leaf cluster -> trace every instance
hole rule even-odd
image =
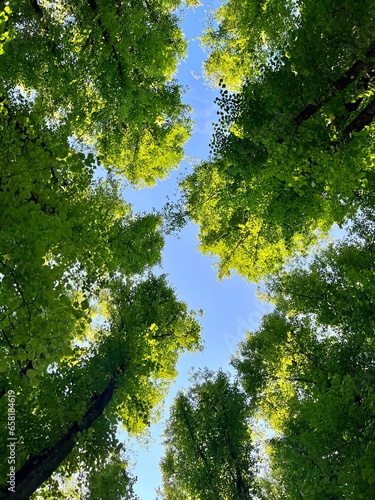
[[[351,217],[373,190],[374,174],[373,125],[374,109],[374,15],[372,2],[362,2],[360,6],[339,5],[335,2],[244,2],[229,1],[217,11],[218,24],[209,29],[204,41],[212,49],[206,67],[220,88],[218,120],[214,127],[210,158],[195,168],[182,184],[187,213],[201,227],[199,236],[202,252],[219,257],[218,278],[229,276],[234,270],[252,282],[278,271],[293,255],[315,244],[317,234],[325,235],[335,222],[341,226],[347,217]]]

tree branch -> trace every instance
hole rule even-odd
[[[310,104],[303,109],[293,120],[299,125],[315,114],[319,109],[351,84],[360,76],[365,72],[375,70],[375,62],[372,60],[375,56],[375,46],[372,46],[365,55],[364,60],[360,60],[354,63],[352,67],[341,75],[326,91],[318,100],[315,104]]]
[[[40,21],[44,21],[44,15],[42,10],[37,1],[38,0],[30,0],[30,3],[35,13],[40,20]]]
[[[359,132],[363,130],[365,126],[369,125],[372,121],[375,115],[375,99],[370,102],[354,120],[346,127],[344,131],[344,135],[347,139],[353,132]]]

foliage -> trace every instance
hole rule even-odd
[[[241,348],[241,356],[234,361],[256,414],[267,421],[276,434],[268,441],[271,471],[266,490],[278,484],[286,498],[367,498],[374,495],[374,362],[375,349],[374,338],[374,261],[373,256],[374,210],[368,210],[356,218],[345,241],[331,246],[313,259],[308,269],[299,267],[273,279],[269,287],[269,293],[277,307],[273,313],[265,316],[259,329],[248,336]]]
[[[93,146],[102,165],[125,174],[130,182],[138,185],[155,183],[155,179],[165,177],[171,168],[177,166],[182,157],[182,146],[189,136],[191,123],[187,116],[188,108],[181,103],[181,89],[173,77],[178,61],[185,53],[186,44],[173,11],[179,3],[173,0],[160,2],[152,0],[141,3],[122,1],[81,0],[77,2],[46,3],[34,1],[19,0],[12,3],[12,12],[8,16],[6,28],[12,41],[0,59],[2,82],[1,94],[3,99],[10,98],[18,100],[22,94],[27,94],[36,114],[43,112],[44,125],[64,132],[86,146]]]
[[[17,498],[62,498],[68,494],[80,498],[134,498],[132,477],[126,472],[127,460],[115,434],[120,422],[129,433],[141,432],[158,414],[158,409],[173,376],[179,354],[199,347],[199,326],[185,304],[179,302],[164,276],[154,277],[149,270],[161,261],[160,255],[164,242],[160,231],[161,217],[149,214],[135,215],[121,196],[122,180],[137,186],[153,185],[181,161],[183,144],[190,134],[189,108],[181,103],[182,89],[173,78],[178,62],[185,52],[186,43],[174,12],[180,2],[172,0],[138,2],[90,0],[52,2],[16,0],[0,10],[0,207],[4,222],[0,236],[0,415],[6,423],[9,390],[15,395],[17,431],[16,478]],[[9,470],[6,427],[1,427],[0,496],[13,495],[6,483]]]
[[[56,475],[51,479],[47,485],[39,489],[37,493],[32,497],[36,500],[53,500],[56,498],[65,498],[71,500],[92,500],[96,499],[109,500],[115,499],[128,500],[138,500],[139,497],[135,495],[133,488],[136,479],[129,476],[127,470],[127,462],[119,451],[114,450],[112,455],[107,458],[99,457],[91,468],[90,472],[82,470],[74,477],[69,479],[65,478],[60,475]]]
[[[165,432],[166,452],[161,464],[164,479],[162,498],[170,499],[183,498],[217,499],[221,498],[232,499],[253,499],[255,466],[250,434],[248,428],[249,413],[245,396],[235,383],[231,383],[228,376],[220,371],[216,374],[206,371],[199,376],[187,393],[180,392],[174,402]]]
[[[304,251],[315,242],[318,234],[325,235],[334,222],[342,224],[346,216],[352,215],[367,194],[373,190],[374,176],[373,118],[375,111],[373,89],[375,51],[373,3],[366,1],[353,5],[332,0],[328,2],[240,2],[233,0],[219,9],[219,26],[211,29],[205,39],[212,51],[206,70],[220,77],[219,118],[212,141],[211,158],[197,167],[182,185],[188,214],[200,227],[200,247],[203,252],[219,257],[218,272],[220,278],[230,275],[233,270],[250,280],[256,281],[275,272],[297,252]],[[226,87],[237,89],[230,94]]]
[[[202,43],[209,52],[205,67],[207,75],[216,85],[222,78],[229,89],[240,91],[243,84],[248,80],[255,81],[262,77],[268,69],[278,70],[291,58],[296,75],[303,66],[304,76],[312,84],[313,75],[318,78],[314,85],[321,85],[324,79],[333,81],[334,74],[324,74],[325,68],[339,75],[341,59],[347,57],[355,57],[356,52],[366,51],[371,42],[374,18],[374,8],[372,2],[364,1],[357,5],[335,0],[314,2],[310,0],[285,1],[277,0],[257,2],[250,0],[242,2],[238,0],[230,0],[214,11],[212,21],[202,38]],[[310,69],[306,63],[310,63]],[[300,67],[294,66],[299,63]]]
[[[98,325],[98,341],[87,341],[76,347],[69,358],[49,366],[44,374],[39,376],[39,385],[30,390],[30,383],[13,381],[13,389],[16,393],[17,405],[17,498],[27,498],[33,491],[55,471],[70,477],[81,470],[90,471],[106,457],[119,447],[115,435],[118,421],[128,432],[135,433],[142,431],[153,418],[153,410],[162,400],[170,382],[176,374],[175,368],[179,355],[186,350],[195,350],[199,344],[199,326],[185,304],[179,302],[163,276],[157,278],[151,275],[143,280],[127,278],[126,283],[119,282],[108,307],[110,313],[106,324]],[[2,478],[8,468],[7,455],[4,450],[2,457]],[[7,398],[2,398],[2,412],[6,412]],[[6,446],[6,428],[1,442]]]

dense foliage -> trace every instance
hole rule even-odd
[[[160,230],[161,218],[155,215],[134,215],[121,195],[121,180],[140,186],[166,176],[182,159],[182,147],[191,130],[186,108],[181,101],[181,89],[172,77],[186,44],[173,12],[179,1],[109,2],[92,0],[73,2],[12,1],[0,12],[0,204],[3,223],[0,238],[0,395],[1,425],[0,497],[33,498],[134,498],[132,478],[128,475],[126,453],[115,435],[119,424],[130,433],[138,433],[159,415],[157,409],[174,375],[179,354],[199,348],[199,326],[185,304],[179,301],[164,276],[154,277],[149,270],[160,261],[164,241]],[[16,431],[6,426],[10,398],[16,414]],[[17,438],[15,457],[9,463],[9,431]],[[15,478],[15,494],[9,473]]]
[[[211,158],[199,165],[183,184],[187,211],[200,228],[201,251],[219,257],[218,272],[220,278],[231,275],[232,269],[252,281],[258,281],[264,276],[275,272],[298,251],[304,251],[316,241],[317,233],[325,234],[335,222],[342,225],[345,216],[352,215],[365,196],[373,192],[374,174],[373,116],[375,112],[373,81],[375,68],[374,5],[370,0],[354,4],[333,1],[261,2],[229,0],[217,13],[218,26],[210,28],[204,39],[211,52],[205,69],[222,89],[217,101],[219,105],[219,119],[212,142]]]
[[[254,480],[254,463],[253,448],[249,431],[249,407],[244,394],[235,383],[231,383],[228,376],[220,371],[216,374],[207,371],[196,377],[194,386],[186,393],[180,392],[174,402],[165,433],[166,452],[161,465],[164,481],[164,488],[161,497],[169,500],[197,498],[208,500],[221,498],[244,500],[252,498],[255,491]]]
[[[280,498],[368,498],[374,495],[375,470],[374,465],[375,436],[374,417],[374,361],[375,357],[374,326],[375,295],[373,243],[374,239],[374,210],[355,220],[353,228],[343,242],[329,247],[314,258],[308,269],[297,268],[274,279],[270,289],[271,296],[276,306],[275,312],[265,316],[259,330],[249,334],[241,349],[241,357],[234,362],[241,375],[244,387],[252,402],[254,412],[261,418],[265,418],[276,433],[269,443],[271,470],[270,482],[281,490]]]
[[[375,15],[373,2],[299,1],[262,2],[229,0],[216,11],[213,22],[202,39],[210,51],[205,67],[208,78],[220,88],[218,119],[212,141],[210,159],[198,165],[182,184],[185,204],[179,215],[189,216],[200,226],[200,250],[219,258],[218,271],[219,279],[236,271],[250,281],[266,280],[263,296],[275,305],[273,312],[264,316],[258,329],[247,334],[232,362],[246,394],[248,443],[261,422],[268,427],[259,448],[258,460],[248,464],[253,479],[245,494],[258,499],[366,499],[375,496],[374,361],[375,357],[374,326],[375,295],[374,266],[374,131]],[[230,403],[224,404],[206,420],[202,410],[206,401],[200,394],[202,383],[196,380],[187,395],[180,393],[176,399],[166,429],[166,452],[162,462],[165,498],[233,498],[216,487],[209,469],[205,470],[197,450],[207,457],[225,456],[228,447],[223,435],[215,431],[225,419]],[[335,243],[326,244],[304,260],[319,236],[326,234],[335,222],[345,228],[345,238]],[[199,487],[201,474],[211,486],[209,493]],[[235,433],[231,443],[238,454],[246,441],[235,444]],[[211,435],[218,437],[214,451],[210,447]],[[185,422],[194,422],[191,434]],[[221,472],[220,486],[225,484],[225,474]],[[181,465],[187,463],[194,464],[191,470]]]
[[[87,336],[72,347],[70,355],[62,358],[52,358],[46,370],[35,380],[27,371],[25,376],[21,371],[15,373],[10,386],[17,394],[17,462],[21,467],[16,474],[17,498],[27,498],[62,464],[58,470],[69,477],[81,470],[90,471],[104,465],[106,458],[116,451],[122,451],[115,437],[117,423],[121,423],[126,430],[134,434],[148,426],[154,415],[153,410],[165,394],[169,380],[175,376],[175,367],[179,354],[185,350],[197,348],[199,340],[199,327],[185,305],[177,301],[172,290],[163,277],[156,278],[151,275],[146,279],[126,277],[126,283],[120,282],[106,303],[108,311],[106,322],[91,326]],[[2,478],[8,467],[6,448],[8,428],[4,428],[1,441],[4,447],[2,455]],[[6,413],[8,399],[5,395],[2,399],[2,412]]]
[[[182,158],[182,145],[189,136],[190,122],[187,116],[187,107],[182,104],[180,87],[172,78],[179,58],[185,54],[186,44],[173,11],[180,3],[173,0],[160,2],[153,0],[141,2],[81,0],[73,3],[65,1],[54,3],[21,0],[12,2],[12,9],[2,27],[10,40],[0,60],[0,71],[3,76],[1,90],[2,100],[18,101],[26,94],[28,104],[35,112],[44,128],[55,129],[66,134],[80,143],[94,146],[99,161],[107,168],[125,173],[132,183],[153,185],[156,178],[164,178],[172,166],[176,167]]]
[[[248,333],[232,363],[240,378],[246,397],[220,373],[210,374],[203,381],[196,381],[187,394],[180,393],[175,400],[166,429],[166,452],[161,464],[164,477],[165,498],[223,498],[296,499],[346,498],[365,499],[374,497],[375,407],[375,345],[374,338],[375,316],[374,244],[375,236],[375,211],[369,208],[355,218],[343,241],[330,245],[315,256],[309,265],[299,264],[273,278],[268,284],[266,292],[275,309],[264,317],[258,329]],[[232,493],[224,490],[227,472],[233,470],[233,464],[227,454],[233,459],[252,447],[251,434],[255,432],[260,421],[269,431],[263,436],[257,463],[255,448],[244,467],[250,478],[241,493],[235,490],[235,474],[231,478]],[[232,398],[242,402],[235,412]],[[228,389],[222,388],[224,379]]]
[[[375,5],[372,1],[305,0],[281,1],[229,0],[219,8],[202,39],[209,51],[205,72],[220,89],[219,108],[209,159],[194,168],[182,183],[184,207],[165,206],[174,230],[189,217],[200,226],[201,251],[218,257],[219,279],[235,271],[252,282],[267,278],[263,294],[276,307],[242,343],[232,362],[238,377],[234,382],[223,372],[204,371],[194,377],[191,388],[177,394],[166,426],[160,497],[169,500],[375,498],[375,343],[375,261],[374,159]],[[130,434],[140,433],[161,415],[161,403],[174,377],[180,354],[200,349],[200,328],[193,313],[180,301],[164,275],[153,275],[152,267],[161,263],[163,217],[155,214],[135,215],[122,196],[123,182],[139,187],[152,186],[179,164],[192,127],[180,86],[173,76],[187,46],[176,15],[179,0],[86,0],[70,1],[13,0],[0,6],[0,208],[3,223],[0,233],[0,419],[0,498],[136,500],[125,447],[117,437],[119,426]],[[346,229],[345,238],[301,259],[335,222]],[[260,441],[259,421],[273,431]]]

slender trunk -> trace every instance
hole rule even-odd
[[[225,432],[226,444],[230,451],[230,456],[233,461],[233,465],[235,474],[235,483],[237,492],[238,500],[250,500],[250,493],[249,484],[244,480],[243,473],[238,462],[239,457],[238,454],[238,450],[235,449],[233,445],[233,440],[230,434],[227,422],[230,417],[228,415],[226,411],[226,407],[224,405],[220,411],[225,415]]]
[[[80,422],[75,422],[61,439],[54,445],[41,451],[38,455],[31,456],[21,469],[17,471],[15,479],[15,485],[16,493],[9,491],[7,486],[0,490],[0,498],[5,500],[17,498],[17,500],[28,500],[33,493],[46,481],[68,456],[73,449],[76,443],[78,433],[89,429],[92,425],[102,414],[104,410],[112,398],[115,388],[115,381],[112,379],[103,392],[83,417]]]
[[[236,469],[236,486],[238,498],[240,500],[246,500],[250,497],[248,497],[248,492],[246,487],[242,476],[242,472],[240,470]]]

